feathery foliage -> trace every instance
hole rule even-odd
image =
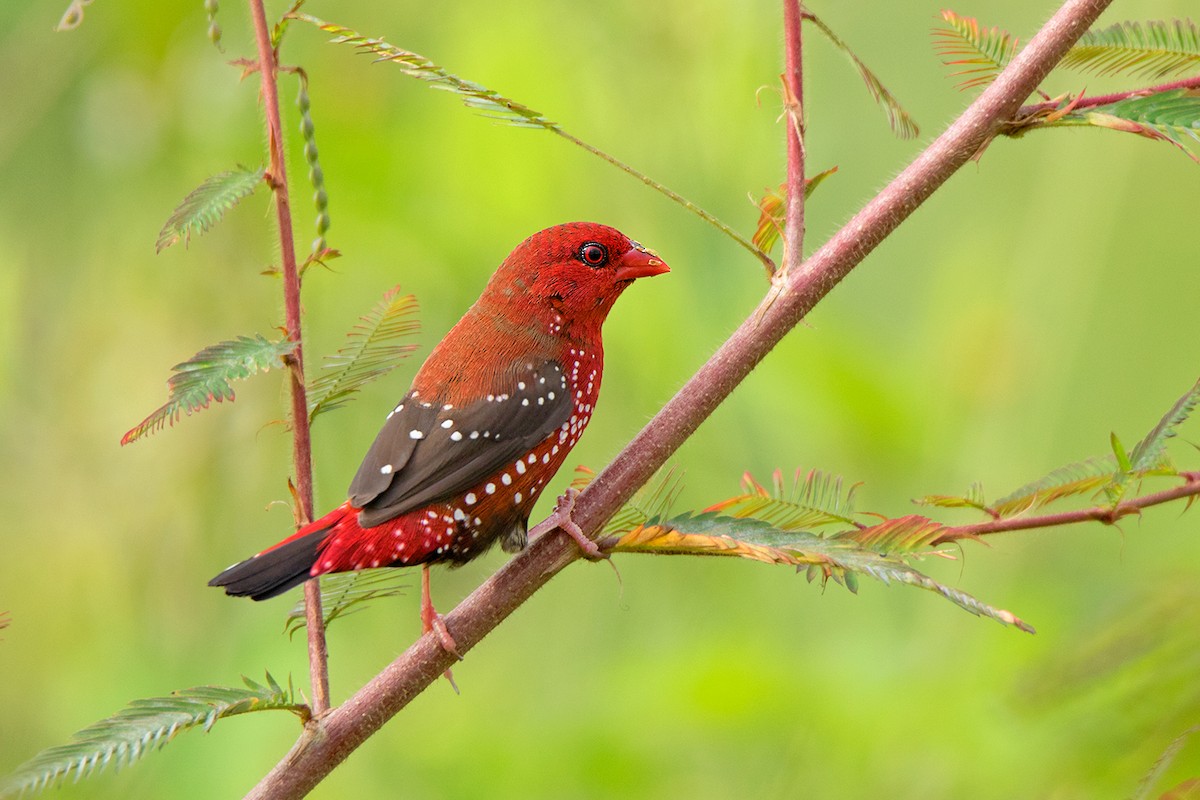
[[[159,233],[156,245],[157,253],[183,239],[185,247],[193,234],[202,234],[210,229],[238,202],[252,194],[264,178],[265,170],[262,166],[252,170],[241,167],[210,177],[189,194],[185,198],[170,216]]]
[[[1176,89],[1143,96],[1132,96],[1114,103],[1070,113],[1055,125],[1083,124],[1137,134],[1144,137],[1173,144],[1195,161],[1200,162],[1194,151],[1200,143],[1200,91],[1187,89]]]
[[[284,709],[297,714],[306,721],[308,717],[308,706],[296,702],[292,688],[283,689],[268,672],[265,685],[243,677],[246,687],[201,686],[174,692],[170,696],[136,700],[113,716],[97,722],[74,734],[70,743],[46,749],[19,767],[14,773],[0,780],[0,798],[8,798],[58,785],[73,773],[76,781],[111,765],[115,769],[131,764],[153,750],[161,747],[182,731],[199,726],[207,733],[218,719],[256,711]]]
[[[774,272],[774,265],[769,256],[740,234],[708,212],[654,179],[568,132],[541,113],[480,84],[459,77],[421,55],[401,49],[379,38],[369,38],[351,29],[293,10],[286,18],[305,21],[334,36],[331,42],[349,44],[362,52],[376,54],[377,60],[397,64],[406,75],[428,83],[432,87],[457,94],[466,106],[478,111],[485,117],[518,127],[547,130],[602,159],[662,194],[715,227],[751,253],[766,265],[769,272]]]
[[[998,27],[984,28],[974,18],[961,16],[950,10],[942,10],[942,16],[945,26],[933,29],[934,49],[947,66],[963,66],[967,68],[952,73],[952,77],[964,77],[956,86],[961,90],[984,86],[990,83],[1008,63],[1018,50],[1020,40]]]
[[[167,402],[122,436],[121,444],[126,445],[169,424],[173,425],[183,413],[190,414],[207,408],[212,401],[235,400],[235,394],[229,382],[238,379],[244,379],[256,373],[284,366],[284,358],[296,350],[296,343],[289,340],[270,341],[259,335],[221,342],[203,349],[190,359],[172,367],[175,373],[168,379],[169,397]]]
[[[1104,28],[1085,32],[1074,47],[1070,49],[1062,61],[1061,66],[1094,72],[1100,75],[1130,74],[1135,77],[1158,79],[1183,74],[1200,69],[1200,29],[1189,19],[1177,19],[1172,21],[1150,20],[1145,22],[1127,21]]]
[[[408,573],[399,569],[381,568],[320,576],[321,603],[325,629],[335,620],[365,609],[369,602],[385,598],[402,596],[407,586]],[[306,602],[302,596],[288,613],[285,622],[285,632],[290,637],[306,626]]]
[[[913,568],[895,553],[883,553],[850,538],[824,537],[806,531],[782,530],[763,520],[731,517],[706,512],[698,515],[686,514],[663,520],[651,520],[621,536],[611,551],[679,555],[735,556],[764,562],[806,568],[807,579],[833,580],[857,591],[857,575],[866,575],[885,584],[903,583],[934,592],[973,614],[987,617],[1032,633],[1032,627],[1008,611],[992,607],[957,589],[943,585]],[[904,535],[888,541],[889,546],[918,546],[928,538]],[[922,550],[919,555],[947,555],[936,551]]]
[[[882,108],[887,116],[890,128],[898,138],[914,138],[919,132],[919,127],[895,97],[846,43],[842,40],[819,18],[805,9],[802,13],[802,18],[816,25],[829,41],[852,62],[875,102]]]
[[[873,526],[853,529],[835,534],[832,538],[844,541],[852,541],[872,550],[886,554],[895,553],[914,552],[937,543],[941,543],[967,537],[945,527],[940,523],[919,515],[907,515],[907,516],[886,520]]]
[[[1155,426],[1137,445],[1130,456],[1132,470],[1136,472],[1144,472],[1162,467],[1166,456],[1166,441],[1178,434],[1176,429],[1188,418],[1200,400],[1200,381],[1196,382],[1166,413]]]
[[[991,513],[987,505],[981,482],[975,482],[969,488],[966,494],[962,496],[946,495],[929,495],[913,500],[914,504],[946,508],[972,508]]]
[[[397,344],[398,340],[415,335],[421,329],[416,316],[418,305],[414,295],[400,295],[400,287],[396,286],[386,292],[380,302],[359,320],[347,334],[348,343],[326,359],[324,372],[311,381],[308,392],[310,422],[321,413],[341,406],[366,385],[391,371],[404,358],[416,349],[415,344]]]
[[[1110,483],[1117,471],[1117,463],[1114,456],[1109,455],[1087,459],[1061,467],[1036,480],[1024,485],[998,500],[991,506],[991,510],[1001,518],[1035,509],[1062,498],[1097,491]]]
[[[770,523],[777,528],[788,531],[834,524],[860,526],[855,520],[854,496],[859,484],[855,484],[844,490],[842,477],[814,469],[806,473],[797,469],[790,486],[779,469],[773,473],[771,491],[761,485],[748,473],[743,476],[744,493],[709,506],[705,511],[726,513],[735,518],[756,518]]]
[[[1023,486],[984,509],[996,517],[1006,517],[1034,509],[1065,497],[1092,492],[1104,492],[1114,504],[1120,500],[1128,483],[1147,476],[1176,474],[1166,451],[1166,442],[1176,434],[1176,430],[1189,416],[1200,400],[1200,380],[1186,391],[1135,447],[1131,454],[1127,454],[1114,433],[1112,440],[1114,453],[1066,465],[1037,480]]]

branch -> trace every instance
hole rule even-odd
[[[781,278],[785,280],[790,271],[798,267],[803,259],[803,242],[805,231],[805,114],[803,96],[802,35],[801,6],[799,0],[784,0],[785,47],[784,100],[787,119],[787,203],[785,219]]]
[[[1071,105],[1072,110],[1099,106],[1118,102],[1133,97],[1150,95],[1181,88],[1200,89],[1200,75],[1164,84],[1085,98],[1080,99]],[[1015,113],[1015,118],[1019,120],[1057,110],[1061,105],[1060,101],[1053,100],[1045,102],[1023,106]]]
[[[1184,483],[1179,486],[1145,495],[1113,505],[1107,505],[1050,514],[1024,517],[1013,517],[960,526],[946,526],[945,533],[929,544],[935,546],[953,540],[990,534],[1051,527],[1083,522],[1096,521],[1111,525],[1128,516],[1138,514],[1146,508],[1186,498],[1190,499],[1200,495],[1200,472],[1181,472],[1180,477],[1184,478]]]
[[[254,24],[259,60],[262,98],[267,122],[269,157],[269,180],[274,193],[281,254],[287,337],[297,345],[288,360],[293,440],[293,464],[298,527],[312,520],[313,493],[311,441],[302,350],[300,284],[295,253],[276,78],[277,64],[262,0],[248,0]],[[329,709],[327,654],[318,581],[307,581],[305,585],[306,612],[313,714],[318,715]]]
[[[1111,0],[1068,0],[989,88],[930,146],[829,241],[770,290],[767,297],[729,339],[577,499],[573,518],[586,533],[593,533],[632,496],[808,311],[995,135]],[[309,724],[291,752],[249,793],[248,798],[298,798],[304,796],[361,744],[452,664],[455,658],[443,650],[432,635],[425,635],[341,706]],[[579,554],[575,542],[552,534],[540,538],[467,597],[445,620],[462,652],[466,652]]]

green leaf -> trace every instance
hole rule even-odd
[[[909,515],[902,517],[888,520],[870,527],[852,529],[835,534],[832,538],[845,541],[854,541],[862,546],[881,553],[889,554],[914,553],[926,547],[942,542],[965,537],[958,535],[951,535],[951,531],[940,523],[919,515]]]
[[[1143,78],[1158,79],[1194,71],[1200,68],[1200,29],[1189,19],[1171,21],[1151,20],[1144,22],[1126,21],[1105,28],[1086,31],[1061,61],[1062,66],[1093,72],[1102,76],[1124,74]]]
[[[847,525],[858,525],[855,519],[854,496],[859,484],[855,484],[844,490],[842,477],[814,469],[804,474],[798,469],[789,488],[778,469],[773,475],[773,490],[769,491],[747,474],[742,478],[746,492],[705,508],[705,512],[722,512],[737,518],[752,517],[766,521],[783,530],[795,530],[832,524]]]
[[[292,688],[283,689],[268,672],[265,686],[243,677],[246,687],[201,686],[174,692],[170,696],[137,700],[113,716],[95,723],[74,734],[71,742],[44,750],[17,768],[15,772],[0,780],[0,798],[16,797],[26,792],[34,792],[58,785],[73,773],[76,781],[110,765],[115,768],[131,764],[169,741],[182,731],[199,726],[208,732],[218,719],[256,711],[284,709],[297,714],[304,720],[308,719],[309,707],[295,701]]]
[[[126,445],[169,424],[173,425],[183,413],[190,414],[207,408],[212,401],[234,400],[235,396],[229,381],[246,378],[258,372],[284,366],[284,358],[296,349],[296,343],[289,340],[272,342],[258,334],[254,337],[241,337],[207,347],[188,360],[173,367],[175,374],[168,379],[169,397],[167,402],[122,436],[121,444]]]
[[[1117,466],[1117,471],[1124,473],[1128,473],[1133,469],[1128,454],[1116,433],[1111,431],[1110,436],[1110,444]]]
[[[321,576],[319,582],[324,620],[324,625],[327,629],[335,620],[365,609],[369,602],[379,599],[402,596],[407,586],[408,572],[391,568],[380,568]],[[289,637],[306,626],[306,604],[302,597],[289,612],[285,622],[285,630]]]
[[[366,385],[391,371],[417,347],[413,344],[398,344],[398,340],[415,335],[420,328],[416,315],[419,306],[414,295],[400,295],[400,287],[396,286],[385,293],[381,301],[347,333],[347,343],[335,354],[326,358],[325,371],[309,383],[308,399],[310,421],[322,413],[343,405]]]
[[[942,495],[930,495],[912,500],[915,504],[947,508],[972,508],[986,512],[990,512],[985,499],[982,483],[974,482],[964,496]]]
[[[1200,139],[1200,91],[1186,89],[1177,89],[1144,96],[1130,97],[1114,103],[1069,113],[1054,125],[1083,124],[1126,132],[1173,144],[1195,161],[1200,161],[1189,149],[1196,149]]]
[[[156,246],[157,253],[182,240],[187,246],[192,235],[207,232],[239,201],[252,194],[264,178],[265,170],[262,166],[253,170],[240,167],[235,169],[210,177],[184,199],[167,220],[159,234]]]
[[[998,27],[982,28],[975,18],[961,16],[950,10],[942,10],[942,16],[945,26],[933,29],[934,49],[947,66],[963,66],[967,68],[952,73],[952,77],[964,77],[956,86],[962,90],[988,85],[997,76],[1017,52],[1019,47],[1019,40]]]
[[[653,520],[622,535],[611,551],[676,555],[734,556],[769,563],[805,567],[809,581],[819,577],[824,582],[831,578],[854,591],[857,586],[856,575],[866,575],[885,584],[903,583],[934,592],[973,614],[987,617],[1032,633],[1030,626],[1010,612],[992,607],[957,589],[942,584],[916,570],[898,556],[880,552],[850,538],[862,533],[853,530],[847,538],[827,538],[806,531],[782,530],[763,521],[704,513],[699,515],[685,514],[661,521]],[[896,541],[912,543],[911,536],[899,535]],[[936,551],[923,551],[923,555],[947,555]],[[884,544],[882,538],[872,544]]]
[[[916,123],[891,92],[883,85],[881,81],[851,49],[820,18],[805,9],[802,13],[802,18],[813,23],[825,35],[828,40],[852,62],[875,102],[882,108],[887,116],[890,128],[898,138],[913,138],[920,132]]]
[[[1176,435],[1176,430],[1189,416],[1200,400],[1200,380],[1182,395],[1149,433],[1137,444],[1129,457],[1132,472],[1143,473],[1161,468],[1166,460],[1166,448],[1167,440]]]
[[[331,42],[351,45],[361,52],[376,55],[376,61],[394,63],[407,75],[427,83],[433,88],[455,93],[466,106],[480,112],[482,116],[518,127],[547,130],[609,163],[680,205],[715,227],[754,255],[773,273],[774,265],[769,256],[716,217],[664,185],[605,152],[569,133],[541,113],[480,84],[461,78],[421,55],[392,45],[380,38],[369,38],[347,27],[327,22],[316,17],[292,10],[287,17],[309,23],[334,36]]]
[[[1035,509],[1062,498],[1100,490],[1111,482],[1118,469],[1116,457],[1111,455],[1084,460],[1061,467],[1041,478],[1025,485],[996,501],[991,507],[998,516],[1005,517]]]

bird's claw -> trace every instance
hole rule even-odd
[[[554,512],[530,531],[530,538],[534,539],[556,528],[560,529],[572,537],[583,552],[585,558],[592,561],[610,559],[609,555],[601,550],[594,541],[588,538],[573,519],[572,514],[576,499],[580,493],[576,488],[569,487],[557,500]]]
[[[448,629],[443,616],[437,612],[432,602],[429,584],[429,565],[425,565],[422,571],[422,582],[421,617],[424,633],[434,633],[442,649],[451,654],[461,661],[463,657],[457,648],[457,644]],[[451,669],[446,669],[443,674],[455,692],[459,695],[459,690],[454,680]]]

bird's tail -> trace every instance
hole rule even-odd
[[[356,511],[345,504],[324,517],[300,529],[290,537],[260,553],[228,568],[209,581],[208,586],[223,587],[229,596],[248,596],[257,601],[277,596],[313,577],[312,571],[322,546],[336,523],[349,511]]]

